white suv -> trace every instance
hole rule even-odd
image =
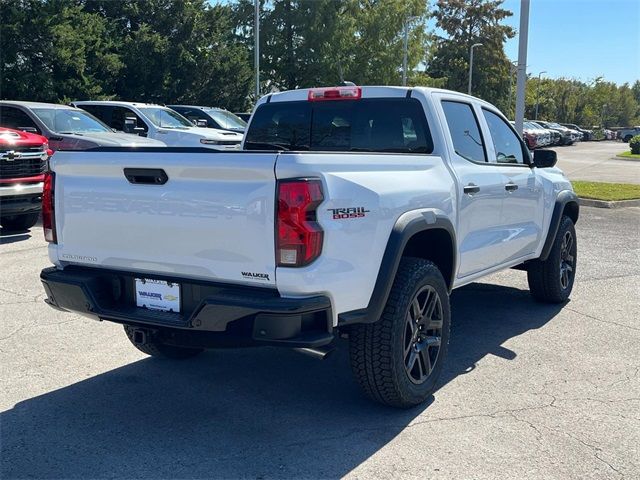
[[[111,127],[117,130],[150,138],[160,140],[170,147],[204,147],[219,150],[238,150],[243,137],[242,134],[216,129],[198,127],[177,112],[169,108],[155,104],[114,101],[76,101],[71,105],[84,109]]]

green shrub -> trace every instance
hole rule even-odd
[[[640,154],[640,135],[633,136],[629,143],[631,149],[631,153],[634,154]]]

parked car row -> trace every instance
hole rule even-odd
[[[592,137],[592,132],[578,127],[573,128],[553,122],[548,122],[538,120],[534,121],[525,121],[523,125],[523,137],[529,149],[543,148],[548,146],[571,145],[576,142],[590,140]]]
[[[617,131],[617,137],[626,143],[629,143],[632,138],[637,135],[640,135],[640,126],[634,126],[636,127],[623,128]]]
[[[154,104],[114,101],[79,101],[66,105],[18,101],[0,101],[0,126],[44,136],[52,150],[83,150],[101,147],[200,147],[221,150],[239,150],[246,122],[230,112],[220,109],[208,107],[177,105],[172,108]]]

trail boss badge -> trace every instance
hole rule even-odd
[[[328,209],[332,214],[334,220],[347,219],[362,218],[366,216],[366,214],[370,212],[363,207],[350,207],[346,208]]]

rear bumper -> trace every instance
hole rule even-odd
[[[46,303],[57,309],[79,313],[90,318],[137,326],[163,335],[175,344],[205,347],[267,345],[293,347],[320,347],[333,341],[331,303],[328,297],[321,296],[299,299],[281,298],[275,289],[256,288],[196,281],[187,279],[82,267],[69,266],[60,271],[54,267],[45,269],[41,273],[41,280],[47,295]],[[155,311],[137,307],[135,300],[135,278],[142,276],[181,284],[181,313]]]

